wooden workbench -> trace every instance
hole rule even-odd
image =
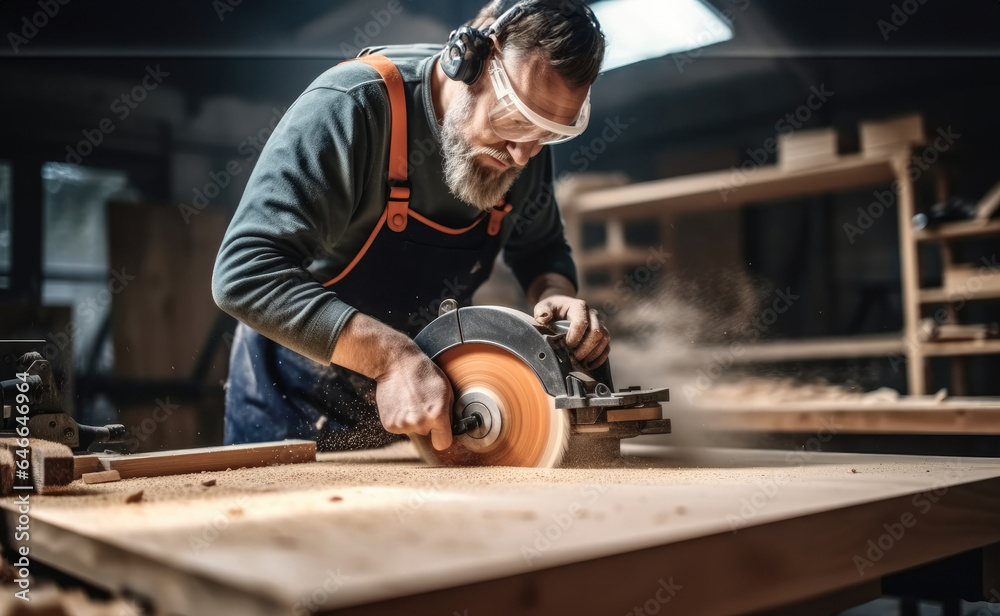
[[[32,556],[92,584],[147,600],[159,613],[267,615],[343,609],[352,614],[628,614],[638,608],[648,614],[738,614],[819,600],[810,613],[826,613],[878,597],[880,576],[1000,541],[1000,460],[721,450],[684,451],[626,444],[627,459],[620,467],[601,469],[445,469],[422,466],[407,447],[362,454],[325,454],[315,463],[68,486],[57,496],[32,496]],[[138,489],[144,491],[139,503],[124,504]],[[2,503],[9,521],[14,516],[10,499]]]

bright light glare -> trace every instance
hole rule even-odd
[[[591,5],[609,42],[603,69],[606,71],[640,61],[689,50],[729,40],[733,35],[731,25],[724,17],[698,0],[601,0]]]

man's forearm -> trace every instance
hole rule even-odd
[[[529,304],[534,305],[543,299],[555,295],[564,295],[570,297],[576,297],[576,289],[572,282],[562,274],[554,273],[546,273],[537,277],[529,287],[526,293]]]
[[[330,362],[379,381],[394,364],[408,357],[422,354],[418,346],[407,336],[369,316],[361,313],[355,313],[349,320],[339,335]]]

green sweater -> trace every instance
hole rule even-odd
[[[212,280],[213,295],[220,308],[272,340],[318,362],[328,364],[341,331],[354,311],[350,299],[321,284],[335,277],[360,250],[385,209],[391,111],[385,86],[375,69],[356,61],[326,70],[300,95],[282,118],[263,149],[218,253]],[[503,257],[524,289],[542,273],[558,272],[576,283],[576,273],[553,194],[551,153],[547,147],[526,166],[509,193],[512,209],[501,230]],[[453,198],[443,180],[440,139],[430,93],[431,76],[437,57],[393,57],[404,79],[407,97],[409,179],[412,187],[410,208],[449,228],[468,226],[481,214],[477,209]],[[429,274],[439,287],[441,276]]]

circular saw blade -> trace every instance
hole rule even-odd
[[[532,369],[510,352],[491,344],[471,343],[452,348],[437,357],[436,361],[452,383],[456,402],[467,392],[486,392],[495,397],[502,422],[496,440],[487,447],[474,451],[463,444],[466,437],[455,437],[450,447],[442,452],[433,448],[429,436],[410,435],[423,458],[430,463],[439,465],[486,466],[553,467],[560,463],[567,448],[570,430],[568,416],[565,410],[555,408],[554,399],[546,393]]]

